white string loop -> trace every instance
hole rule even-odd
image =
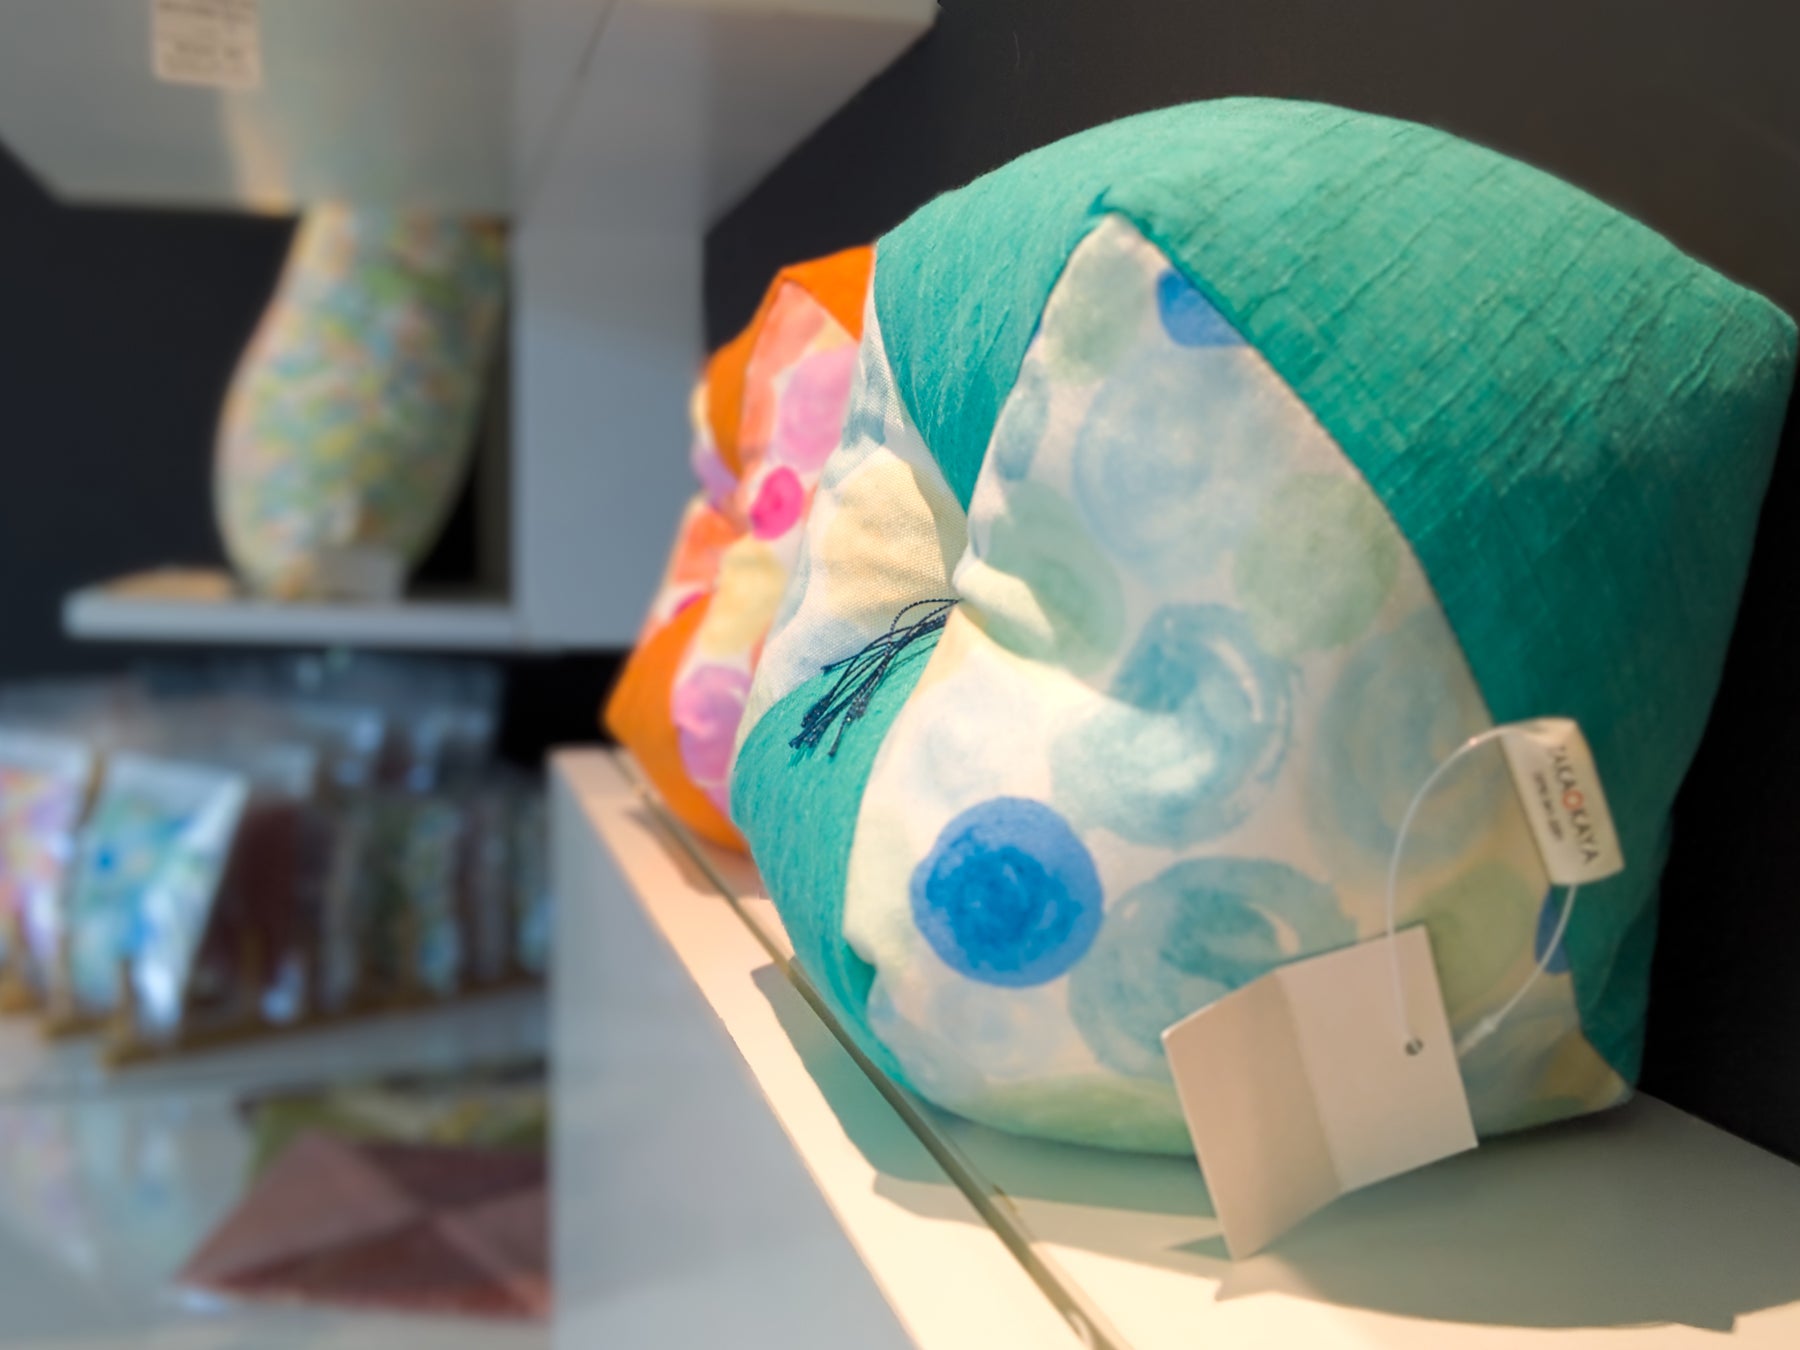
[[[1406,1053],[1417,1056],[1424,1044],[1413,1031],[1397,942],[1397,892],[1404,845],[1417,815],[1427,797],[1452,767],[1477,749],[1500,740],[1519,729],[1515,723],[1489,729],[1466,740],[1434,768],[1413,797],[1398,828],[1390,856],[1385,895],[1385,921],[1396,1015]],[[1531,974],[1499,1010],[1485,1017],[1459,1039],[1455,1048],[1459,1059],[1490,1037],[1516,1008],[1545,973],[1563,941],[1579,888],[1570,884],[1557,924]]]

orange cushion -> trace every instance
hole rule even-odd
[[[671,810],[700,836],[724,846],[744,847],[726,815],[726,772],[755,663],[796,558],[806,510],[826,455],[834,446],[848,397],[874,252],[864,246],[784,269],[775,277],[749,325],[710,359],[694,404],[694,463],[702,489],[685,511],[672,557],[639,642],[605,711],[605,725],[634,755]]]

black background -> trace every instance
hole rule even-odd
[[[927,199],[1038,145],[1114,117],[1189,99],[1246,93],[1312,98],[1434,123],[1552,170],[1661,229],[1693,253],[1800,312],[1800,6],[1777,0],[1024,0],[943,0],[937,28],[816,135],[709,234],[705,318],[714,343],[736,330],[779,265],[874,238]],[[121,664],[132,652],[64,642],[55,616],[70,587],[158,561],[217,561],[208,482],[212,425],[233,362],[273,284],[289,228],[285,221],[211,215],[62,209],[0,154],[0,679]],[[1793,631],[1800,580],[1794,525],[1800,473],[1791,418],[1718,708],[1678,809],[1675,851],[1666,879],[1645,1086],[1728,1128],[1800,1160],[1800,636]],[[510,694],[515,749],[589,733],[605,659],[521,662]],[[472,557],[466,507],[429,567],[444,579],[468,575]]]
[[[785,263],[873,239],[925,201],[1037,146],[1121,115],[1198,98],[1250,93],[1315,99],[1432,123],[1549,169],[1662,230],[1689,251],[1800,312],[1800,5],[1679,0],[1232,0],[943,0],[937,29],[811,139],[709,234],[706,320],[715,344],[746,321],[771,273]],[[1800,555],[1794,546],[1800,451],[1791,417],[1727,671],[1707,741],[1679,802],[1655,972],[1644,1087],[1731,1130],[1800,1161],[1800,633]]]
[[[188,213],[67,209],[56,205],[16,162],[0,154],[0,482],[0,674],[13,677],[117,664],[117,650],[64,642],[58,616],[65,591],[162,561],[217,563],[223,558],[212,521],[210,459],[213,423],[234,363],[272,289],[291,228],[287,220]]]

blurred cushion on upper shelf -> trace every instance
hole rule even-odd
[[[469,469],[504,306],[506,271],[504,231],[496,224],[425,213],[369,210],[333,204],[314,207],[301,218],[281,280],[232,380],[222,413],[216,454],[215,495],[221,530],[233,568],[250,591],[280,599],[383,598],[422,560],[441,532]]]
[[[865,246],[786,268],[773,280],[749,326],[711,358],[694,399],[692,463],[701,487],[683,513],[670,561],[637,645],[606,708],[605,725],[632,753],[671,810],[702,838],[729,847],[744,847],[727,814],[727,770],[751,676],[799,552],[801,526],[825,459],[837,446],[860,336],[873,253]]]
[[[1282,964],[1381,934],[1387,866],[1401,816],[1434,767],[1474,733],[1521,717],[1572,716],[1591,741],[1622,839],[1626,872],[1582,891],[1564,942],[1521,1004],[1460,1064],[1478,1129],[1486,1135],[1604,1107],[1627,1096],[1640,1060],[1657,889],[1673,804],[1715,692],[1792,378],[1795,334],[1788,317],[1612,208],[1542,172],[1427,127],[1311,104],[1243,98],[1171,108],[1100,127],[1040,150],[931,203],[878,242],[870,309],[841,443],[823,471],[795,572],[750,691],[732,775],[732,806],[804,967],[870,1056],[936,1103],[1007,1130],[1121,1148],[1184,1152],[1189,1145],[1159,1037],[1171,1023]],[[1400,880],[1400,921],[1428,926],[1452,1025],[1461,1035],[1506,1004],[1542,956],[1560,910],[1498,751],[1480,751],[1448,776],[1417,817]]]

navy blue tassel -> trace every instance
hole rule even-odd
[[[902,652],[919,641],[942,629],[957,601],[954,597],[915,601],[898,611],[888,631],[855,653],[823,667],[823,674],[840,673],[827,692],[806,711],[799,733],[788,742],[793,749],[816,749],[835,722],[837,728],[827,755],[834,758],[846,728],[865,713],[874,694]],[[923,608],[929,611],[916,621],[902,623],[908,614]]]

